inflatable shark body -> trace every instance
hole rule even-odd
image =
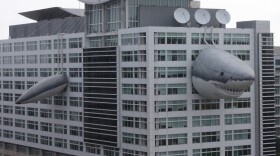
[[[24,93],[20,96],[16,102],[16,104],[24,104],[36,102],[43,99],[56,95],[63,91],[67,86],[68,82],[67,75],[63,73],[59,73],[59,74],[49,77],[40,81],[36,84],[30,88]]]
[[[236,98],[242,95],[243,92],[250,87],[253,82],[254,82],[255,76],[253,69],[248,65],[237,57],[222,50],[214,48],[210,48],[200,52],[196,60],[193,64],[192,71],[192,79],[193,85],[200,95],[207,98],[219,98],[217,99],[226,98]]]

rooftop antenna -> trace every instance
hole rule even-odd
[[[218,10],[216,13],[216,19],[222,24],[228,24],[230,22],[231,18],[231,17],[228,11],[224,10]]]
[[[177,8],[174,13],[174,17],[177,22],[182,24],[186,24],[190,19],[190,13],[188,12],[189,11],[183,8]]]
[[[208,11],[204,9],[198,9],[195,13],[195,18],[198,23],[202,25],[204,25],[208,23],[210,21],[211,17],[209,11]]]

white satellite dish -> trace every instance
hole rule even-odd
[[[229,15],[228,11],[224,10],[218,10],[216,13],[216,19],[222,24],[228,24],[230,22],[231,18],[230,13]]]
[[[203,9],[198,9],[195,13],[195,18],[198,23],[204,25],[202,24],[206,24],[210,21],[211,17],[210,14],[207,10]]]
[[[174,13],[174,17],[177,22],[183,24],[187,23],[190,19],[190,13],[188,12],[189,11],[183,8],[177,8]]]

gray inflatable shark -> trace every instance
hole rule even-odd
[[[59,94],[61,92],[67,87],[68,83],[67,75],[63,73],[59,73],[59,74],[49,77],[40,81],[36,84],[30,88],[17,99],[16,104],[25,104],[29,103],[36,102],[43,99]]]
[[[222,50],[214,48],[209,48],[201,51],[193,64],[192,69],[192,82],[194,87],[198,92],[202,96],[208,98],[236,98],[242,95],[245,90],[251,86],[255,79],[255,75],[253,69],[243,61],[237,57]]]

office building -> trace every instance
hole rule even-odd
[[[22,13],[26,17],[37,20],[34,24],[11,26],[10,33],[11,39],[0,41],[1,49],[1,116],[1,153],[9,155],[22,155],[63,156],[67,155],[88,156],[200,156],[208,155],[215,156],[230,156],[234,155],[245,156],[274,156],[276,152],[275,147],[275,124],[273,35],[270,31],[270,23],[266,21],[253,21],[237,22],[237,28],[228,28],[215,17],[216,13],[220,9],[205,9],[211,17],[206,24],[200,24],[195,16],[200,4],[187,0],[82,0],[85,4],[84,16],[77,10],[57,8],[52,8]],[[215,48],[223,50],[239,58],[255,72],[255,81],[239,98],[221,98],[215,99],[202,97],[192,85],[192,66],[201,51],[210,48]],[[63,70],[68,76],[69,81],[67,89],[61,94],[29,104],[15,105],[17,98],[38,81],[57,73],[59,64],[63,60]],[[190,15],[189,23],[179,24],[174,18],[174,11],[178,8],[186,8]],[[63,59],[60,58],[58,52],[63,48]]]

